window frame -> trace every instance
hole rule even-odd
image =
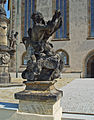
[[[56,52],[56,53],[63,52],[64,52],[64,53],[66,56],[67,60],[67,64],[64,64],[64,67],[70,67],[69,60],[69,55],[66,51],[62,49],[58,49]]]
[[[70,39],[69,39],[69,0],[67,0],[67,1],[66,0],[63,0],[62,4],[65,1],[66,1],[66,7],[67,7],[67,11],[66,12],[67,12],[66,17],[68,19],[66,20],[66,29],[68,30],[66,31],[66,38],[65,37],[62,37],[62,38],[57,38],[55,37],[58,31],[56,33],[54,33],[52,41],[69,41]],[[56,10],[56,1],[58,1],[58,0],[52,0],[52,2],[53,4],[52,4],[52,10],[53,10],[52,12],[54,14],[55,11]],[[63,30],[63,27],[64,27],[64,21],[63,22],[62,28],[59,29],[61,31],[60,29],[62,29]],[[62,36],[64,36],[63,34],[65,33],[62,34]],[[64,19],[63,17],[62,19]],[[62,14],[63,14],[63,11]],[[61,0],[62,1],[62,0]],[[63,9],[63,8],[62,8]]]
[[[88,15],[87,13],[88,19],[88,35],[87,40],[94,40],[94,36],[91,36],[91,0],[88,0],[87,4],[88,8]]]
[[[26,66],[28,64],[24,64],[24,57],[26,56],[26,52],[25,51],[22,55],[22,65]]]

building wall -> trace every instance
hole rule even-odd
[[[53,43],[55,51],[61,49],[67,52],[69,56],[69,65],[64,67],[64,72],[81,72],[82,76],[84,76],[85,70],[85,60],[88,53],[94,49],[94,40],[90,38],[88,39],[87,40],[89,31],[88,20],[88,0],[69,0],[69,39],[59,39],[57,40],[53,38],[53,40],[51,42]],[[55,0],[37,0],[36,3],[36,7],[37,11],[41,11],[45,17],[46,20],[50,19],[55,10],[54,4],[55,6]],[[19,35],[19,41],[21,41],[23,35],[24,23],[24,0],[20,1],[20,11],[19,16],[14,19],[19,19],[19,25],[17,29],[18,29],[20,34]],[[18,49],[18,64],[19,62],[18,68],[19,66],[19,69],[22,64],[22,55],[25,51],[25,47],[21,44],[19,44]],[[15,28],[16,30],[16,27]]]
[[[22,43],[22,39],[24,27],[24,0],[13,0],[12,2],[11,0],[11,5],[10,12],[11,10],[10,19],[10,34],[11,36],[11,32],[13,29],[14,33],[17,32],[18,32],[17,43],[17,50],[16,51],[17,51],[17,55],[16,54],[16,52],[15,53],[14,57],[11,59],[11,63],[10,66],[9,71],[14,72],[17,70],[19,71],[20,67],[22,63],[22,55],[24,51],[25,53],[25,48],[23,44]],[[16,59],[16,56],[18,57]]]
[[[94,40],[87,40],[88,36],[88,7],[87,0],[69,0],[69,39],[71,40],[67,41],[56,41],[52,42],[54,45],[55,50],[59,49],[63,49],[64,50],[69,54],[69,68],[68,68],[64,71],[69,72],[83,72],[84,75],[85,59],[88,53],[94,49],[93,47],[94,45]]]

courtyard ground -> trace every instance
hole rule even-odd
[[[94,79],[90,78],[88,79],[76,79],[72,81],[72,82],[61,88],[61,89],[64,93],[64,95],[62,99],[61,103],[63,110],[63,112],[72,113],[83,114],[94,115]]]
[[[78,113],[84,114],[88,114],[89,116],[89,114],[93,115],[94,113],[94,79],[80,79],[67,78],[63,79],[59,79],[56,85],[54,86],[57,88],[62,90],[63,92],[63,97],[61,103],[62,108],[64,113],[68,113],[77,114],[75,113],[80,114]],[[14,95],[17,92],[21,91],[25,89],[25,86],[19,86],[17,87],[10,87],[0,88],[0,102],[17,103],[18,103],[18,100],[15,100]]]
[[[7,86],[10,86],[8,85],[0,85],[1,86],[0,88],[0,102],[5,102],[14,103],[18,103],[19,101],[14,98],[14,94],[18,92],[23,91],[25,89],[25,85],[23,86],[16,86],[10,85],[12,86],[14,87],[6,87]],[[69,83],[74,79],[72,78],[68,79],[70,78],[65,78],[64,79],[60,79],[56,80],[58,81],[56,85],[57,88],[62,88],[60,87],[64,86]],[[23,83],[23,79],[14,79],[16,80],[12,79],[12,82],[15,82],[15,84],[21,84],[22,81]],[[4,86],[6,86],[5,87],[1,87],[3,86]]]

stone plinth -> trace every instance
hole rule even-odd
[[[8,71],[8,64],[10,60],[10,57],[9,50],[8,46],[4,45],[0,45],[0,83],[9,83],[10,81],[10,75]]]
[[[10,81],[10,76],[8,72],[8,64],[10,60],[9,48],[7,42],[7,25],[9,22],[9,21],[6,17],[6,13],[4,9],[4,1],[1,1],[0,6],[0,83],[9,83]]]
[[[9,20],[5,17],[0,16],[0,45],[6,45],[7,47],[7,25],[9,22]]]
[[[8,65],[2,65],[4,66],[0,65],[0,83],[10,83],[11,80],[10,75],[8,72]]]
[[[26,83],[25,81],[26,87],[27,88],[23,91],[15,94],[15,98],[18,99],[19,99],[19,112],[30,113],[33,115],[42,115],[43,118],[39,118],[45,120],[46,120],[48,116],[48,119],[53,120],[61,120],[62,112],[62,108],[60,106],[60,100],[63,94],[62,91],[56,90],[54,86],[54,85],[56,81],[37,81],[33,82],[27,81]],[[36,117],[37,118],[33,120],[40,120]]]

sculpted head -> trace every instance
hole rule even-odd
[[[33,20],[34,24],[38,23],[45,24],[45,21],[44,21],[42,13],[38,12],[34,12],[31,17]]]

